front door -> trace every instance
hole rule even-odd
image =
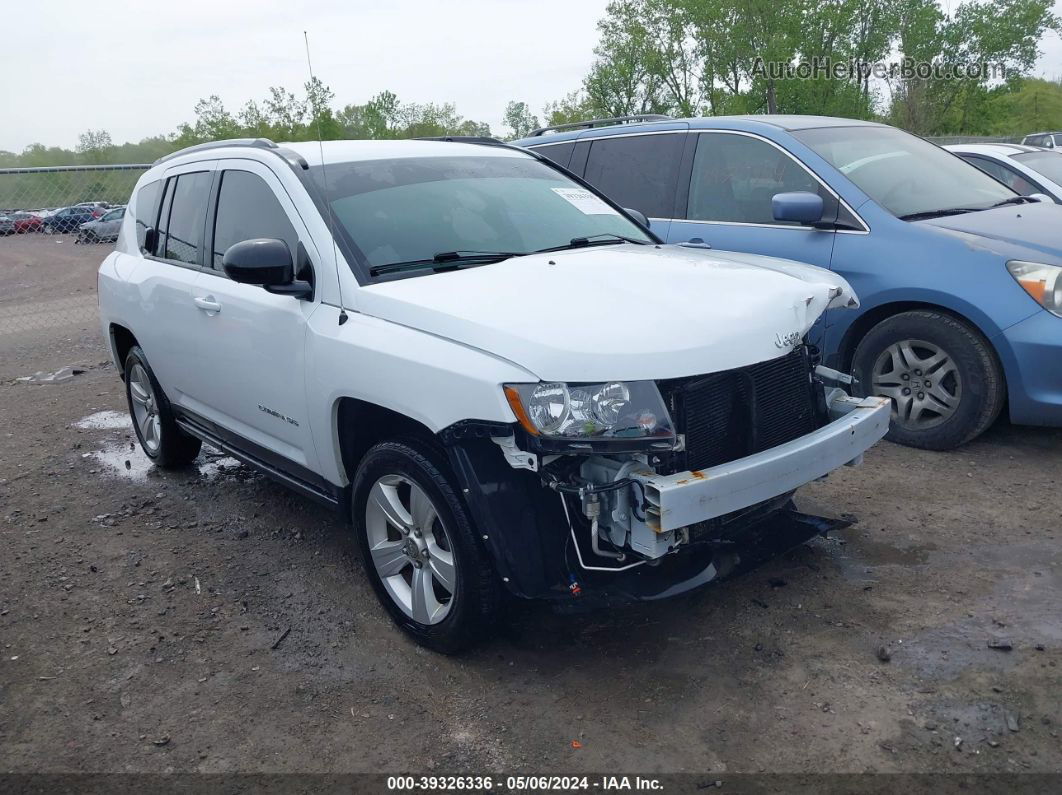
[[[689,145],[694,147],[688,194],[680,199],[685,198],[685,212],[669,226],[667,242],[702,245],[713,250],[746,252],[791,259],[830,269],[836,233],[831,229],[822,229],[774,220],[771,200],[776,193],[804,191],[821,194],[828,214],[838,207],[838,199],[800,161],[776,144],[758,136],[743,133],[715,131],[691,132]],[[824,328],[821,318],[809,336],[813,342],[821,343]]]
[[[198,312],[191,331],[200,362],[191,387],[197,413],[248,444],[247,451],[276,464],[276,456],[313,471],[318,466],[308,418],[305,382],[305,356],[307,321],[319,302],[272,294],[259,286],[236,283],[227,277],[221,265],[225,251],[235,243],[254,238],[276,238],[286,242],[297,267],[310,268],[319,260],[309,235],[284,188],[271,169],[255,161],[220,161],[214,193],[217,211],[208,214],[206,266],[191,289]]]

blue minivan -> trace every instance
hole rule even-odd
[[[685,119],[636,117],[549,128],[515,142],[562,165],[621,204],[646,214],[655,233],[669,243],[782,257],[833,269],[848,280],[862,301],[859,310],[830,310],[808,336],[830,366],[853,372],[863,393],[890,396],[894,405],[890,440],[927,449],[950,449],[983,433],[1005,407],[1014,423],[1062,426],[1062,206],[1021,196],[962,159],[922,139],[887,125],[828,117],[774,115]],[[706,313],[712,311],[711,296],[702,296]]]

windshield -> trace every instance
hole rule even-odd
[[[1038,151],[1012,155],[1013,159],[1025,166],[1043,175],[1055,183],[1062,185],[1062,153],[1051,151]]]
[[[811,129],[793,134],[837,168],[870,197],[898,217],[962,208],[983,209],[1018,195],[974,166],[935,145],[895,128],[858,126]]]
[[[328,200],[345,236],[371,268],[431,259],[442,252],[510,252],[517,255],[569,244],[575,238],[615,235],[650,242],[646,233],[592,192],[571,181],[553,168],[527,156],[458,156],[385,159],[327,165],[327,183],[318,166],[311,169],[318,185],[327,184]]]

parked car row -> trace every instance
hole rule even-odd
[[[40,232],[48,234],[79,232],[87,225],[89,228],[79,235],[80,239],[100,241],[113,240],[117,237],[117,225],[110,224],[101,228],[95,224],[110,214],[110,221],[120,220],[121,215],[111,215],[113,210],[124,208],[101,201],[81,203],[67,207],[48,210],[14,210],[0,212],[0,235],[21,234]]]

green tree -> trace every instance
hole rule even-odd
[[[510,140],[524,137],[532,130],[540,126],[538,118],[533,114],[525,102],[510,101],[506,106],[503,115],[503,121],[509,132],[508,136]]]
[[[80,134],[76,151],[81,155],[83,162],[90,164],[106,163],[113,147],[111,136],[107,131],[90,129]]]

